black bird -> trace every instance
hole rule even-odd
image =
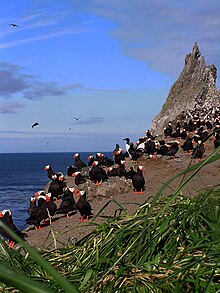
[[[133,177],[137,172],[135,171],[133,166],[132,165],[127,173],[127,179],[132,179]]]
[[[132,182],[134,189],[134,194],[143,194],[143,192],[145,185],[145,179],[143,175],[144,167],[142,166],[138,166],[137,171],[137,173],[133,175]]]
[[[125,161],[123,161],[125,160],[121,161],[119,167],[117,168],[116,169],[117,176],[121,177],[120,178],[124,176],[125,177],[127,178],[127,172],[125,168]]]
[[[215,149],[219,147],[220,145],[220,133],[216,133],[215,137],[214,138],[214,145]]]
[[[53,171],[51,165],[50,166],[49,164],[45,166],[44,169],[46,172],[47,170],[47,175],[50,180],[51,180],[56,177],[54,176],[57,176],[57,173]]]
[[[82,175],[80,171],[76,171],[78,172],[74,172],[72,175],[72,177],[76,178],[75,179],[75,183],[77,186],[81,184],[83,184],[87,181],[86,180],[85,176]]]
[[[190,137],[187,137],[182,146],[181,147],[183,150],[184,151],[188,153],[190,153],[194,148],[192,140],[194,140]]]
[[[36,122],[32,125],[32,129],[33,128],[39,125],[39,124],[40,123]]]
[[[83,162],[80,158],[80,154],[79,153],[75,153],[74,156],[75,161],[74,162],[75,167],[79,170],[80,170],[84,167],[87,167],[86,163]]]
[[[91,156],[88,156],[88,165],[90,168],[95,160],[95,157],[93,155],[89,155]]]
[[[104,169],[103,169],[99,166],[98,165],[98,161],[94,161],[92,167],[89,172],[89,177],[97,186],[101,184],[101,182],[106,180],[107,178],[108,180],[108,177]]]
[[[63,175],[58,177],[55,174],[54,177],[51,182],[48,189],[48,192],[52,194],[51,195],[52,200],[56,200],[56,202],[58,201],[59,197],[61,197],[63,195],[64,189],[66,186]]]
[[[175,156],[179,149],[179,142],[177,141],[172,142],[171,144],[167,144],[170,145],[169,150],[168,148],[167,156],[169,156],[174,159],[175,159]]]
[[[92,209],[90,204],[86,199],[86,192],[84,191],[79,191],[77,195],[79,197],[80,197],[77,203],[76,202],[76,206],[79,211],[81,216],[79,221],[82,222],[87,222],[89,218],[89,217],[93,215],[91,211]]]
[[[63,195],[61,204],[60,205],[56,212],[56,214],[66,214],[64,215],[68,218],[70,218],[69,213],[73,212],[77,210],[76,205],[76,203],[73,194],[74,193],[78,192],[77,190],[73,188],[67,187]]]
[[[8,24],[14,27],[16,27],[20,28],[21,27],[14,23],[10,23],[12,24]]]
[[[77,171],[77,168],[73,166],[69,165],[71,166],[68,166],[67,171],[67,176],[69,177],[73,176],[71,175]]]
[[[126,159],[125,158],[123,151],[124,151],[124,150],[120,148],[115,152],[114,157],[115,164],[120,164],[121,161]]]
[[[80,115],[78,118],[76,117],[73,118],[77,121],[80,121],[78,120],[82,117]]]
[[[198,141],[197,145],[194,149],[192,154],[192,158],[196,160],[197,163],[199,160],[202,161],[203,156],[205,152],[205,148],[206,144],[205,144],[200,141]]]
[[[23,239],[27,236],[27,234],[20,231],[15,225],[12,218],[11,211],[9,210],[4,210],[0,212],[0,222],[1,222],[8,226],[12,231]],[[4,238],[8,239],[8,243],[7,243],[10,248],[12,248],[16,242],[16,241],[9,233],[4,230],[4,228],[0,227],[0,233]]]

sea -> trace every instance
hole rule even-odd
[[[27,211],[30,201],[30,197],[34,195],[37,191],[42,190],[49,180],[47,176],[47,172],[43,169],[46,165],[50,164],[55,172],[62,172],[65,176],[69,165],[74,165],[74,159],[73,157],[74,153],[0,153],[0,211],[7,209],[11,210],[14,223],[20,230],[24,230],[27,226],[25,220],[29,216]],[[80,158],[87,164],[89,155],[95,155],[97,152],[80,152]],[[112,159],[112,152],[102,152],[106,156]]]

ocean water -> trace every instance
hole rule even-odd
[[[5,153],[0,155],[0,211],[4,209],[10,209],[11,211],[14,222],[17,227],[22,230],[27,227],[25,221],[28,216],[27,210],[29,206],[30,197],[34,195],[37,191],[42,190],[48,181],[47,173],[43,168],[48,164],[50,164],[55,172],[62,172],[65,176],[68,165],[74,165],[73,153]],[[80,153],[81,159],[87,164],[89,155],[94,155],[95,153],[88,152]],[[111,152],[103,152],[103,154],[110,158],[112,154]]]

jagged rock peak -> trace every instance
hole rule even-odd
[[[185,58],[185,64],[181,73],[179,77],[176,81],[171,88],[168,96],[159,114],[153,118],[151,129],[154,133],[159,135],[163,133],[163,128],[170,122],[174,122],[179,119],[181,115],[196,108],[197,110],[201,110],[205,108],[210,109],[216,106],[220,107],[220,91],[216,88],[217,70],[214,64],[206,65],[205,58],[201,54],[197,42],[195,42],[191,53],[187,54]]]

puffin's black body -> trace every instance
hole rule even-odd
[[[60,178],[56,178],[52,180],[49,186],[48,191],[50,194],[51,192],[51,199],[54,200],[58,201],[59,197],[61,197],[63,195],[63,191],[66,186],[65,182],[63,181],[63,177],[58,177]]]
[[[74,156],[74,160],[75,158],[74,164],[77,169],[77,170],[81,170],[83,167],[87,167],[86,163],[81,160],[80,155],[79,153],[75,153]]]
[[[137,173],[133,175],[132,182],[134,189],[135,194],[140,193],[138,194],[143,194],[143,192],[145,185],[145,179],[142,172],[144,171],[144,168],[141,166],[140,165],[137,169]]]
[[[65,214],[68,218],[70,212],[73,212],[77,210],[76,205],[76,203],[73,195],[74,189],[72,188],[67,188],[62,198],[62,201],[59,207],[56,212],[56,214]]]
[[[135,171],[133,166],[131,166],[129,171],[127,173],[127,179],[132,179],[133,177],[137,172]]]
[[[99,162],[95,161],[94,160],[93,165],[89,172],[89,178],[98,185],[99,184],[103,181],[106,181],[104,180],[108,179],[108,177],[104,169],[102,169],[99,165],[98,167],[98,163]]]
[[[73,176],[71,175],[77,171],[77,168],[73,166],[69,165],[71,166],[68,166],[67,171],[67,176],[69,177]]]
[[[85,176],[82,175],[80,171],[78,171],[74,173],[73,172],[72,177],[76,178],[75,179],[75,183],[78,187],[81,183],[82,184],[86,183],[86,179]]]
[[[9,210],[4,210],[0,212],[0,221],[2,222],[9,227],[12,231],[23,239],[27,236],[27,234],[22,232],[18,229],[14,223],[11,215],[11,211]],[[16,242],[17,244],[17,241],[7,232],[1,227],[0,228],[0,234],[5,238],[9,240],[9,247],[13,247]]]
[[[131,157],[131,158],[133,161],[137,161],[137,159],[141,157],[142,156],[143,156],[144,151],[141,149],[136,149],[134,148],[134,144],[132,143],[130,143],[129,153]]]
[[[192,151],[194,148],[193,144],[192,139],[191,137],[187,137],[182,146],[180,147],[184,150],[182,151],[188,152]]]
[[[90,204],[86,199],[86,192],[84,191],[79,191],[78,196],[80,197],[76,205],[77,208],[80,213],[81,217],[80,216],[80,221],[85,222],[87,222],[89,218],[89,217],[93,215],[91,211],[92,211],[91,205]]]
[[[53,176],[57,174],[57,173],[53,171],[51,165],[46,165],[44,169],[46,172],[47,170],[47,175],[50,180],[52,180]]]
[[[216,133],[215,137],[214,138],[214,145],[215,149],[219,147],[220,145],[220,133]]]
[[[205,146],[203,142],[202,144],[200,140],[197,145],[194,149],[192,154],[192,158],[196,159],[196,161],[200,160],[201,161],[204,155],[205,151]]]

